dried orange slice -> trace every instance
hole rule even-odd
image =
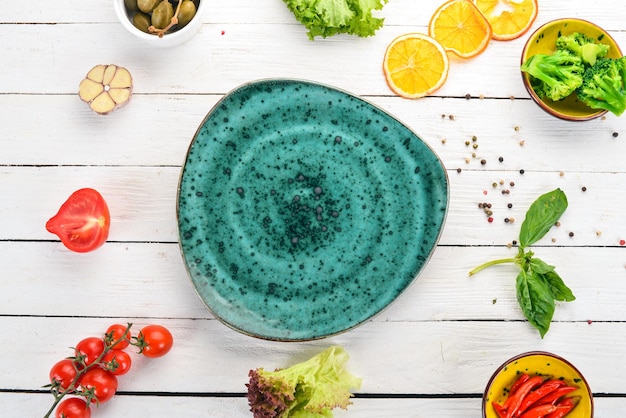
[[[431,37],[420,33],[410,33],[395,38],[389,45],[386,50],[383,62],[383,70],[389,87],[397,94],[402,97],[415,99],[426,96],[441,87],[447,78],[449,67],[449,59],[442,45]]]
[[[87,75],[81,82],[79,86],[79,96],[83,101],[87,102],[92,110],[100,114],[107,114],[119,107],[123,106],[131,99],[133,86],[131,74],[127,69],[116,65],[97,65],[89,71]]]
[[[515,39],[523,35],[531,26],[537,17],[538,9],[538,4],[537,0],[473,0],[476,5],[490,23],[493,32],[492,38],[498,40],[510,40]]]
[[[429,35],[441,43],[446,50],[451,52],[462,58],[468,58],[476,56],[486,49],[492,36],[492,30],[490,25],[486,18],[471,0],[450,0],[441,5],[434,13],[429,23]]]

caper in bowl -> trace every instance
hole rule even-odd
[[[131,33],[140,39],[153,45],[167,47],[178,45],[188,40],[198,31],[202,24],[201,16],[207,4],[207,0],[113,0],[116,13],[123,26]]]

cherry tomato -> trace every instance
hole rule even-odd
[[[91,402],[96,402],[103,403],[111,399],[116,393],[118,385],[118,378],[110,372],[98,367],[96,367],[86,372],[81,378],[79,383],[83,391],[93,388],[93,392],[96,397]]]
[[[50,232],[57,235],[68,249],[77,252],[86,252],[94,250],[102,245],[107,240],[110,226],[110,213],[107,205],[100,193],[93,189],[85,188],[73,193],[61,207],[56,215],[46,222],[46,229]]]
[[[70,359],[63,359],[58,362],[51,368],[50,373],[50,382],[57,382],[60,388],[67,389],[75,379],[77,375],[77,370],[76,365],[74,361]]]
[[[55,414],[56,418],[91,418],[91,411],[89,407],[85,401],[80,398],[73,397],[62,400],[57,407]]]
[[[120,324],[112,324],[107,330],[105,334],[105,339],[108,345],[109,345],[118,340],[125,334],[125,339],[120,341],[116,344],[109,348],[116,350],[122,350],[128,347],[130,338],[131,336],[127,326]]]
[[[130,370],[132,362],[131,358],[127,352],[119,350],[109,350],[104,356],[102,360],[103,366],[104,369],[109,371],[115,375],[121,375],[125,374]]]
[[[105,348],[104,342],[102,338],[94,337],[89,337],[82,340],[76,345],[75,349],[75,353],[77,357],[82,357],[85,365],[90,365],[104,352]]]
[[[173,336],[166,328],[160,325],[148,325],[141,329],[137,338],[141,348],[141,353],[145,356],[151,358],[161,357],[169,352],[173,345]]]

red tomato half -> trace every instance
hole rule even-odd
[[[73,193],[61,207],[56,215],[46,222],[46,229],[50,232],[57,235],[68,249],[77,252],[86,252],[94,250],[102,245],[107,240],[110,226],[110,215],[108,207],[102,195],[94,189],[84,188]]]

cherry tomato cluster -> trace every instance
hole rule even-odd
[[[59,361],[50,370],[50,389],[56,400],[44,418],[50,417],[53,411],[55,418],[91,418],[90,404],[99,404],[109,401],[116,393],[118,386],[118,377],[127,373],[131,369],[132,359],[126,349],[130,346],[136,347],[139,353],[150,358],[160,357],[168,353],[173,345],[173,338],[168,329],[160,325],[148,325],[143,327],[136,336],[131,335],[131,325],[112,324],[102,337],[88,337],[78,342],[74,349],[74,355]],[[65,395],[73,395],[64,400]]]
[[[577,387],[568,385],[564,380],[544,377],[538,375],[532,376],[523,372],[512,385],[507,398],[503,405],[492,401],[492,406],[500,418],[560,418],[565,416],[578,404],[578,398],[565,396],[577,389]]]

